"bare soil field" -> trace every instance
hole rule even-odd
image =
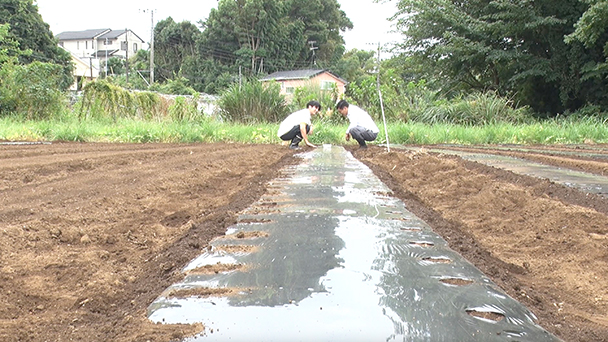
[[[176,341],[202,331],[203,325],[155,325],[146,319],[146,308],[166,287],[183,276],[180,269],[200,253],[213,238],[224,234],[227,227],[236,222],[237,214],[262,196],[269,180],[279,177],[282,167],[299,161],[294,152],[281,145],[208,144],[100,144],[54,143],[30,145],[0,145],[0,341]],[[608,199],[545,181],[466,161],[456,157],[431,153],[422,146],[415,151],[393,150],[372,146],[366,150],[354,150],[348,146],[355,157],[368,165],[416,215],[424,220],[456,250],[489,276],[507,293],[520,301],[539,317],[539,324],[566,341],[597,342],[608,339]],[[496,153],[519,153],[521,157],[600,174],[608,170],[608,159],[497,150]],[[608,154],[608,147],[593,145],[594,152]],[[561,150],[581,151],[588,147],[559,146]]]

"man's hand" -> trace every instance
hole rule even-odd
[[[346,133],[345,139],[347,140],[345,141],[349,141],[351,137],[350,133]]]

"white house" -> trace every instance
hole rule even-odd
[[[71,53],[72,57],[72,61],[75,66],[74,73],[75,82],[71,88],[78,91],[84,80],[93,80],[99,77],[99,73],[101,62],[113,57],[117,57],[125,59],[133,57],[143,45],[144,41],[132,31],[127,29],[121,30],[112,30],[108,28],[106,29],[93,29],[81,31],[69,31],[60,33],[56,36],[60,46]]]
[[[80,58],[70,51],[72,62],[74,66],[74,72],[73,70],[74,79],[74,83],[71,85],[70,90],[80,90],[85,80],[89,81],[93,81],[99,77],[99,60],[91,58]]]
[[[60,33],[55,37],[59,40],[59,45],[72,53],[76,56],[82,58],[93,58],[101,60],[112,57],[129,58],[135,55],[139,49],[143,46],[144,41],[132,31],[127,29],[121,30],[112,30],[108,28],[106,29],[93,29],[81,31],[69,31]]]

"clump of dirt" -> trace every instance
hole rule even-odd
[[[203,266],[187,271],[187,274],[213,274],[224,273],[233,271],[238,270],[242,271],[246,267],[242,264],[232,264],[216,263],[218,264],[207,265]]]
[[[197,297],[201,298],[216,297],[226,297],[235,296],[242,292],[242,290],[233,288],[216,288],[203,287],[199,288],[195,288],[175,289],[170,290],[166,295],[167,298],[182,298]]]
[[[505,318],[503,314],[491,312],[472,310],[466,310],[467,313],[472,316],[480,318],[497,322],[501,321]]]
[[[229,234],[221,238],[222,239],[253,239],[263,237],[267,237],[270,235],[266,232],[260,231],[239,231],[233,234]]]
[[[425,257],[421,259],[432,263],[437,263],[448,264],[452,263],[452,260],[446,258],[430,257]]]
[[[473,283],[473,281],[465,279],[455,278],[445,278],[440,280],[441,283],[457,286],[462,286],[469,285]]]
[[[256,252],[258,248],[258,246],[246,245],[216,245],[218,246],[213,246],[213,250],[219,252],[223,252],[231,254],[248,254]]]
[[[243,218],[245,219],[239,219],[238,223],[243,224],[261,224],[273,222],[271,220],[267,219],[257,219],[259,218],[253,219],[247,219]]]

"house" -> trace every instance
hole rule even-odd
[[[347,81],[334,74],[327,70],[321,69],[308,69],[306,70],[296,70],[275,72],[260,79],[263,82],[277,81],[281,86],[281,93],[288,97],[292,96],[296,88],[308,85],[318,85],[323,90],[331,90],[334,85],[338,92],[339,97],[344,94]]]
[[[126,58],[133,56],[143,45],[144,41],[132,31],[127,29],[123,30],[112,30],[108,28],[106,29],[95,29],[80,31],[69,31],[60,33],[55,37],[59,40],[59,45],[79,57],[93,57],[101,59],[117,56],[117,57]]]
[[[123,30],[113,30],[106,28],[104,29],[93,29],[81,31],[69,31],[60,33],[56,37],[60,46],[71,53],[72,57],[72,61],[75,66],[74,73],[74,77],[75,81],[71,88],[73,90],[79,90],[84,80],[93,80],[99,77],[100,65],[107,63],[100,63],[112,57],[117,57],[125,59],[134,56],[143,45],[144,41],[132,31],[127,29]]]
[[[85,80],[92,81],[99,77],[99,61],[92,58],[80,58],[70,51],[72,62],[74,66],[74,72],[73,70],[74,79],[74,83],[71,85],[70,90],[80,91]]]
[[[59,45],[72,53],[76,56],[82,58],[94,58],[102,61],[112,57],[129,58],[135,55],[139,49],[143,46],[144,41],[132,31],[127,29],[121,30],[113,30],[106,28],[104,29],[93,29],[81,31],[69,31],[60,33],[55,37],[59,40]]]

